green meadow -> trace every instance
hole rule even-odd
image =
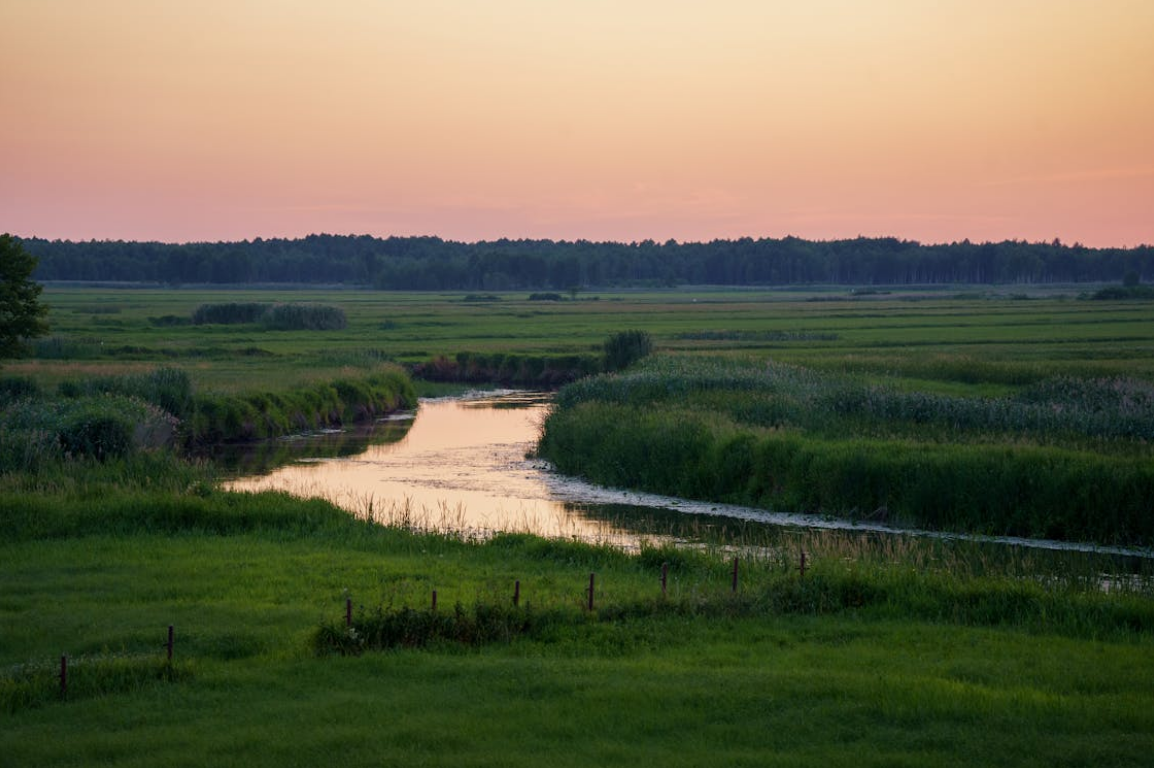
[[[213,291],[52,287],[45,291],[52,333],[35,343],[35,356],[2,364],[0,470],[0,765],[629,765],[1148,765],[1154,746],[1154,576],[1147,560],[1086,553],[1048,553],[963,542],[716,530],[693,547],[646,544],[638,552],[512,534],[481,541],[371,524],[320,501],[222,492],[209,464],[179,458],[179,446],[214,413],[223,439],[256,437],[324,423],[348,423],[409,404],[415,394],[464,389],[489,369],[531,379],[594,371],[608,335],[645,330],[655,352],[623,372],[583,379],[563,390],[540,449],[563,469],[621,484],[779,508],[955,530],[1057,537],[1150,547],[1150,389],[1154,380],[1154,303],[1080,300],[1081,287],[852,291],[844,289],[577,294],[562,301],[530,301],[527,294],[468,295],[345,291]],[[202,306],[300,304],[292,311],[253,310],[239,322],[193,322]],[[439,381],[409,380],[404,368],[441,372]],[[60,656],[68,656],[67,689],[60,690]],[[153,428],[121,433],[124,419]]]

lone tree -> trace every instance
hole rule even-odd
[[[30,279],[38,260],[26,251],[10,234],[1,234],[0,239],[0,359],[20,356],[28,351],[27,340],[45,334],[49,328],[43,319],[49,309],[38,300],[43,287]]]

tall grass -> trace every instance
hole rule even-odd
[[[791,427],[829,436],[891,436],[942,439],[950,442],[1030,439],[1038,443],[1079,446],[1092,439],[1103,449],[1142,447],[1154,439],[1154,384],[1125,377],[1082,379],[1058,376],[1042,380],[1012,396],[997,398],[960,397],[926,392],[910,392],[852,377],[827,374],[785,363],[732,359],[701,359],[667,356],[648,360],[628,375],[597,377],[575,383],[559,393],[558,402],[562,408],[587,400],[646,408],[687,403],[696,409],[723,414],[737,423],[759,427]]]
[[[215,324],[243,324],[257,322],[268,309],[270,305],[266,303],[250,302],[231,302],[227,303],[217,303],[203,304],[196,308],[192,314],[192,321],[194,325]]]
[[[24,400],[3,409],[4,420],[0,427],[0,471],[38,471],[47,463],[71,458],[88,457],[99,459],[122,457],[137,451],[171,447],[174,443],[178,421],[161,408],[137,398],[111,394],[101,394],[54,401]]]
[[[782,364],[664,359],[645,363],[636,372],[581,381],[560,392],[557,408],[544,425],[539,450],[561,470],[605,484],[696,498],[941,529],[1148,546],[1154,544],[1154,469],[1148,443],[1154,435],[1154,390],[1145,382],[1127,379],[1046,381],[1010,398],[980,399],[902,392]]]
[[[162,366],[143,373],[93,376],[63,381],[58,387],[59,394],[67,399],[98,394],[114,394],[135,397],[159,407],[178,419],[187,416],[191,409],[193,397],[192,379],[186,371],[169,366]]]
[[[502,353],[485,353],[464,351],[451,358],[441,355],[428,361],[411,365],[414,377],[436,382],[494,383],[510,386],[535,387],[549,389],[598,373],[602,370],[602,362],[597,356],[588,354],[558,355],[545,355]]]
[[[385,363],[366,376],[346,377],[280,391],[197,395],[194,399],[193,412],[182,428],[183,439],[190,445],[260,439],[338,425],[368,421],[396,410],[415,407],[417,399],[411,380],[400,366]]]
[[[326,305],[286,304],[274,304],[259,318],[259,322],[266,328],[277,330],[339,330],[347,327],[347,319],[344,311],[338,307]]]
[[[186,664],[175,665],[159,658],[106,653],[98,655],[68,658],[66,669],[66,685],[62,688],[59,681],[60,669],[57,665],[39,664],[25,664],[0,674],[0,713],[11,715],[24,710],[62,701],[72,702],[136,692],[157,684],[189,679],[192,675],[191,666]]]
[[[361,604],[350,617],[334,614],[311,635],[315,652],[348,655],[400,647],[479,646],[529,640],[549,643],[568,636],[590,641],[608,625],[639,627],[654,621],[678,620],[751,619],[790,615],[826,616],[849,613],[877,618],[908,619],[964,626],[1004,626],[1081,638],[1130,640],[1154,633],[1154,606],[1143,592],[1103,593],[1096,582],[1058,581],[1032,574],[1026,578],[1010,578],[1005,571],[965,572],[952,567],[919,568],[920,559],[933,554],[937,546],[907,545],[900,557],[861,557],[860,541],[840,550],[810,550],[809,566],[803,572],[792,557],[760,557],[747,551],[737,556],[741,583],[732,587],[733,550],[727,554],[672,546],[646,547],[632,557],[604,547],[505,534],[477,546],[500,551],[515,559],[533,558],[572,574],[576,563],[629,585],[612,584],[590,610],[575,577],[571,594],[533,592],[532,600],[514,603],[511,594],[480,594],[472,601],[438,606],[430,604],[428,592],[392,594],[374,609]],[[667,577],[667,588],[660,588],[659,573]]]
[[[339,330],[347,327],[347,319],[344,311],[339,307],[319,304],[238,302],[201,304],[193,313],[191,318],[194,325],[217,324],[259,324],[268,329],[281,330]]]
[[[416,407],[417,397],[410,378],[400,366],[385,363],[363,376],[350,376],[281,391],[219,394],[194,392],[187,372],[165,366],[149,372],[98,376],[62,381],[54,397],[37,387],[15,382],[5,387],[8,402],[0,401],[0,471],[38,473],[54,471],[57,464],[87,457],[101,461],[127,457],[140,452],[192,447],[203,443],[248,441],[337,425],[367,422],[395,410]],[[77,465],[75,471],[88,471]]]

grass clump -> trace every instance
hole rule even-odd
[[[193,311],[191,319],[194,325],[218,324],[230,325],[241,324],[258,324],[269,330],[339,330],[347,327],[347,317],[342,309],[333,305],[289,303],[231,302],[202,304]]]
[[[551,355],[467,352],[458,352],[453,358],[440,355],[426,362],[411,365],[413,376],[427,381],[481,384],[495,384],[550,389],[600,372],[602,363],[598,357],[589,354]]]
[[[339,330],[347,327],[347,319],[344,311],[337,306],[313,304],[274,304],[261,315],[259,321],[266,329],[287,331],[296,330]]]
[[[193,311],[191,318],[193,325],[218,324],[245,324],[257,322],[269,308],[270,304],[254,302],[203,303]]]
[[[136,452],[171,447],[174,443],[178,420],[162,409],[138,398],[111,394],[101,394],[61,400],[24,400],[4,408],[4,422],[0,427],[0,470],[37,472],[46,465],[74,458],[89,457],[100,461],[127,456]]]

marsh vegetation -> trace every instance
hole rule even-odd
[[[629,328],[646,332],[655,353],[608,377],[583,379],[562,391],[541,450],[588,468],[621,441],[646,455],[621,454],[620,482],[862,518],[876,514],[946,529],[1027,532],[1149,545],[1149,387],[1154,378],[1154,318],[1148,303],[1075,301],[1056,287],[1020,299],[995,291],[960,297],[952,289],[853,295],[834,289],[603,295],[599,302],[543,302],[503,293],[497,302],[463,302],[458,295],[293,292],[291,302],[339,306],[348,318],[344,329],[287,331],[261,326],[154,322],[155,317],[188,318],[203,303],[272,303],[286,297],[258,292],[47,290],[52,336],[36,343],[37,357],[5,364],[0,433],[0,574],[7,588],[0,611],[0,752],[16,764],[284,764],[288,762],[415,763],[536,764],[544,752],[572,765],[660,759],[665,765],[762,763],[768,753],[792,764],[1145,764],[1151,751],[1154,620],[1150,559],[844,531],[820,533],[634,508],[599,512],[654,538],[636,550],[519,534],[473,537],[370,522],[321,500],[223,491],[213,466],[176,455],[190,434],[247,437],[368,418],[459,383],[412,382],[408,371],[432,361],[499,355],[603,360],[606,337]],[[75,685],[63,702],[54,674],[62,651],[74,661]],[[163,660],[164,629],[172,624],[178,637],[174,663]],[[590,573],[598,578],[595,610],[586,603]],[[1020,494],[1012,506],[987,486]]]

